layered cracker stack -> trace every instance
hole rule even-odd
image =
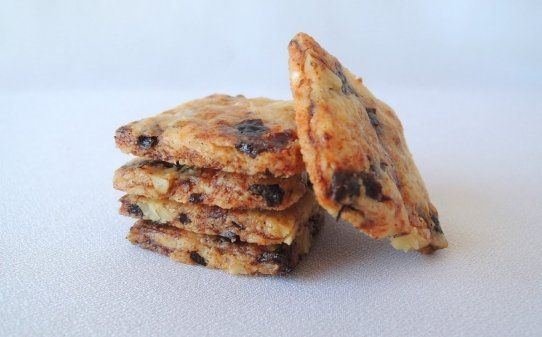
[[[117,146],[123,151],[139,157],[117,170],[114,183],[116,188],[127,193],[121,200],[121,214],[141,219],[131,228],[128,238],[134,244],[169,256],[174,260],[217,268],[240,274],[283,274],[291,271],[309,250],[312,237],[322,223],[323,215],[319,205],[335,218],[345,220],[373,239],[389,239],[395,249],[431,253],[448,245],[441,226],[437,209],[433,204],[408,148],[400,120],[391,108],[372,94],[363,82],[307,34],[298,33],[288,45],[290,81],[294,102],[272,100],[264,98],[250,99],[240,96],[214,95],[186,103],[154,117],[131,123],[118,129],[115,136]]]
[[[301,256],[309,251],[312,239],[322,222],[323,214],[308,187],[296,133],[293,103],[262,98],[248,99],[242,96],[214,95],[189,102],[151,118],[133,122],[118,129],[115,136],[116,145],[123,151],[138,156],[114,172],[114,187],[126,193],[121,199],[121,214],[139,219],[130,230],[127,238],[134,244],[168,256],[177,261],[222,269],[235,274],[282,274],[290,272],[297,264]]]

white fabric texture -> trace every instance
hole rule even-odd
[[[161,0],[73,1],[3,0],[0,15],[0,336],[477,336],[542,336],[542,246],[540,236],[542,221],[542,1],[530,0],[498,1],[349,1]],[[311,252],[289,277],[235,277],[220,271],[184,265],[131,245],[125,237],[133,220],[118,215],[120,193],[112,188],[113,171],[130,158],[114,148],[113,133],[118,126],[163,111],[184,101],[217,92],[288,99],[287,43],[300,30],[312,35],[354,73],[360,75],[373,93],[394,108],[403,122],[408,143],[438,212],[450,247],[430,256],[395,251],[387,242],[371,240],[347,224],[329,221],[318,237]]]

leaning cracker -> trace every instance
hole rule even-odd
[[[394,248],[405,250],[417,250],[425,254],[448,246],[439,223],[437,210],[431,203],[422,179],[409,152],[403,133],[402,125],[392,109],[372,95],[362,82],[341,65],[337,59],[328,53],[311,37],[299,32],[289,44],[289,56],[290,79],[296,107],[296,120],[302,155],[318,201],[330,214],[346,220],[373,238],[389,237]]]
[[[280,101],[263,98],[248,99],[241,95],[233,96],[215,94],[210,96],[185,103],[153,117],[130,123],[117,129],[115,136],[116,144],[123,152],[173,163],[179,162],[186,165],[209,168],[252,175],[259,174],[286,177],[301,173],[304,169],[296,133],[293,102],[287,101]]]

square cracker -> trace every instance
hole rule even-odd
[[[241,95],[233,96],[215,94],[204,98],[187,102],[153,117],[133,122],[117,129],[115,136],[116,144],[123,152],[158,160],[226,171],[252,175],[259,174],[286,177],[301,173],[304,169],[297,138],[293,103],[289,101],[280,101],[263,98],[248,99]]]
[[[342,218],[373,238],[389,237],[395,248],[405,250],[417,250],[425,254],[447,246],[447,242],[441,229],[436,208],[431,204],[427,191],[406,144],[401,123],[392,109],[372,95],[359,78],[350,73],[339,61],[325,50],[311,37],[303,33],[298,33],[289,44],[289,57],[290,79],[296,107],[296,120],[302,155],[319,204],[338,219]]]

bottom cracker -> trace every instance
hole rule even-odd
[[[173,260],[189,264],[197,264],[212,268],[218,268],[233,274],[243,274],[252,275],[256,274],[275,275],[287,274],[298,264],[300,257],[309,251],[313,236],[323,223],[323,213],[319,212],[304,225],[299,228],[295,239],[291,245],[281,244],[263,246],[244,242],[232,242],[219,236],[199,234],[166,225],[161,225],[150,221],[138,220],[130,230],[127,239],[136,245],[168,256]]]

